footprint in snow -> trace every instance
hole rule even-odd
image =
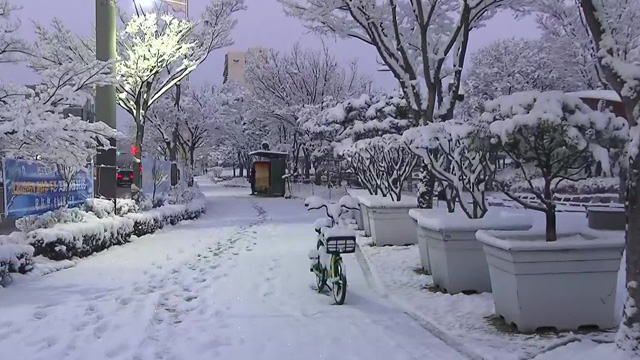
[[[48,313],[46,311],[40,310],[33,313],[33,315],[34,319],[39,320],[46,318],[48,315]]]
[[[105,353],[106,357],[112,359],[117,357],[127,350],[128,350],[130,346],[126,343],[122,343],[112,348]]]

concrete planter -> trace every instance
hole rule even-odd
[[[410,207],[400,208],[379,208],[374,207],[368,208],[371,236],[374,242],[377,246],[392,245],[400,246],[417,244],[417,235],[414,226],[413,221],[408,214]]]
[[[449,293],[454,294],[464,292],[490,292],[492,288],[489,270],[481,242],[476,241],[475,232],[481,229],[504,230],[528,230],[532,224],[530,219],[524,216],[503,213],[499,212],[489,213],[482,219],[469,219],[462,213],[447,213],[440,209],[432,210],[421,210],[413,209],[409,215],[417,221],[418,231],[422,233],[424,240],[419,239],[419,248],[422,260],[422,252],[426,252],[434,284]],[[424,247],[420,248],[420,241],[424,242]]]
[[[589,207],[587,211],[588,217],[589,228],[599,230],[619,230],[624,231],[626,228],[626,212],[624,207],[618,206],[620,207]]]
[[[357,225],[358,230],[365,230],[365,235],[370,237],[370,230],[367,235],[366,227],[369,225],[365,226],[365,220],[366,218],[368,223],[366,216],[365,210],[362,204],[360,204],[360,211],[356,211],[355,217]],[[361,189],[350,189],[346,191],[350,196],[358,200],[359,204],[361,202],[360,197],[366,197],[371,196],[367,190]]]
[[[624,242],[623,234],[613,236],[609,232],[605,237],[599,238],[597,233],[584,233],[560,235],[558,241],[549,243],[544,241],[544,235],[519,232],[494,232],[478,231],[476,237],[483,244],[490,272],[496,314],[501,316],[509,323],[515,324],[521,332],[532,332],[542,328],[554,328],[560,330],[568,330],[596,326],[603,330],[616,326],[614,318],[616,295],[616,283]]]
[[[392,245],[408,245],[417,243],[417,237],[413,221],[408,214],[409,210],[417,205],[417,198],[408,196],[404,197],[401,202],[394,202],[387,198],[377,197],[360,197],[361,208],[364,208],[363,215],[363,221],[366,234],[368,229],[370,235],[377,246]]]
[[[421,214],[421,213],[430,211],[432,210],[420,209],[411,209],[409,212],[409,216],[414,220],[415,228],[416,226],[417,243],[420,257],[421,267],[426,274],[432,274],[431,264],[430,264],[428,248],[427,243],[427,233],[424,228],[420,227],[418,224],[418,220]]]
[[[368,207],[361,203],[360,202],[360,206],[363,222],[363,229],[365,233],[365,236],[370,237],[371,237],[370,218],[369,211]]]

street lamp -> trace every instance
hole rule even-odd
[[[134,3],[137,3],[140,8],[148,8],[152,6],[158,2],[164,3],[170,5],[174,12],[184,12],[187,19],[189,15],[189,8],[188,4],[189,0],[134,0]]]
[[[96,0],[96,59],[102,61],[112,61],[116,59],[116,20],[117,6],[115,0]],[[104,151],[100,151],[96,159],[98,178],[98,182],[96,192],[98,196],[102,196],[109,199],[115,199],[117,195],[116,178],[116,143],[115,139],[110,139],[112,149]],[[95,110],[96,120],[103,122],[112,128],[116,130],[116,92],[115,85],[109,85],[105,86],[97,86],[95,100]]]

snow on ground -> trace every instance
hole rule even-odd
[[[420,260],[417,246],[391,247],[376,247],[371,244],[371,238],[363,237],[361,231],[358,240],[367,263],[380,287],[393,300],[410,313],[434,326],[436,331],[441,332],[445,340],[464,349],[482,359],[495,360],[529,359],[546,350],[573,340],[593,338],[602,341],[613,341],[614,335],[613,331],[585,335],[566,332],[559,334],[519,334],[494,316],[493,298],[490,293],[467,295],[462,294],[452,295],[436,292],[432,287],[432,277],[420,273]],[[558,215],[558,232],[574,230],[586,221],[584,214],[563,213]],[[526,214],[534,217],[534,229],[541,229],[544,225],[544,214],[530,211]],[[563,356],[543,359],[564,359]],[[519,208],[511,211],[526,211]]]
[[[631,360],[630,355],[623,352],[613,343],[600,344],[596,342],[588,340],[580,342],[573,342],[567,345],[537,356],[534,360]]]
[[[347,304],[334,307],[331,296],[314,292],[314,276],[308,269],[307,251],[316,243],[312,224],[318,214],[306,213],[301,200],[247,197],[246,188],[220,187],[200,178],[200,184],[207,197],[207,213],[199,220],[186,222],[78,261],[74,267],[42,277],[18,277],[13,285],[0,293],[0,355],[32,360],[47,359],[324,359],[465,359],[460,354],[421,327],[397,306],[370,289],[353,255],[345,256],[349,285]]]

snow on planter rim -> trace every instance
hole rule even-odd
[[[507,230],[511,229],[522,230],[530,228],[533,224],[532,218],[523,213],[519,214],[514,214],[515,210],[510,210],[509,212],[496,210],[490,211],[481,219],[470,219],[461,211],[452,213],[448,213],[446,209],[413,209],[409,210],[409,216],[416,221],[420,227],[426,228],[437,231],[456,230],[460,231],[485,229],[488,230],[496,229]]]
[[[546,242],[544,231],[501,231],[479,230],[476,234],[477,240],[484,244],[508,251],[548,251],[582,249],[598,249],[616,247],[623,248],[625,243],[624,232],[618,231],[591,231],[585,228],[584,231],[576,231],[558,232],[558,240],[553,242]]]
[[[374,196],[376,195],[373,195],[369,194],[368,190],[364,189],[347,189],[347,194],[361,202],[361,198]]]
[[[412,208],[417,206],[417,198],[413,196],[402,195],[402,201],[394,201],[389,197],[385,197],[374,195],[357,195],[360,203],[370,208]]]

